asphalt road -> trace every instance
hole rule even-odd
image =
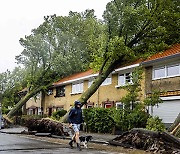
[[[0,133],[0,154],[21,154],[27,152],[25,153],[34,154],[74,154],[109,154],[109,152],[103,151],[97,151],[90,149],[82,149],[82,151],[77,151],[77,149],[70,149],[67,145],[63,144],[55,143],[51,143],[46,141],[33,139],[28,138],[23,136],[8,134]]]

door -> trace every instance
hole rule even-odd
[[[52,114],[52,108],[49,108],[48,116],[51,116]]]
[[[111,108],[113,106],[110,104],[105,104],[105,108]]]
[[[180,111],[180,100],[166,100],[164,101],[162,102],[164,103],[159,104],[157,108],[157,106],[153,107],[153,116],[157,115],[158,116],[162,119],[163,123],[173,123],[176,118],[178,115]]]

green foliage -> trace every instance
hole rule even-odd
[[[118,130],[125,131],[129,130],[133,128],[144,128],[146,127],[146,123],[149,116],[149,114],[144,111],[142,107],[137,107],[133,110],[129,110],[117,109],[118,110],[114,109],[112,110],[111,115],[113,118],[116,124],[116,127]]]
[[[146,129],[154,131],[158,131],[161,132],[165,131],[165,127],[163,123],[162,124],[162,119],[161,119],[157,116],[153,117],[149,117],[147,121]]]
[[[58,120],[62,117],[67,113],[67,111],[63,109],[59,110],[55,112],[52,113],[52,117],[56,119],[57,120]]]
[[[150,106],[154,106],[160,104],[158,103],[163,103],[162,99],[158,96],[160,96],[160,92],[158,91],[154,91],[151,95],[144,100],[145,105]]]
[[[149,116],[147,113],[142,110],[142,108],[137,108],[134,110],[123,110],[119,109],[117,110],[114,108],[109,109],[101,108],[92,108],[88,109],[84,109],[83,111],[84,119],[86,123],[88,131],[93,132],[108,133],[112,133],[112,130],[116,127],[118,130],[125,131],[129,130],[133,128],[145,128],[146,126],[147,120]]]
[[[136,67],[134,71],[133,71],[131,76],[129,77],[132,79],[132,83],[126,84],[124,87],[120,87],[126,90],[127,92],[126,96],[125,96],[119,101],[122,102],[124,105],[125,109],[129,109],[131,108],[133,110],[137,104],[141,103],[140,101],[139,103],[139,98],[141,90],[141,85],[142,75],[143,71],[142,68],[138,67],[137,69]]]
[[[8,71],[5,72],[0,74],[0,100],[2,104],[2,107],[3,113],[7,113],[8,109],[8,107],[12,107],[20,100],[20,96],[19,98],[18,93],[26,83],[25,78],[23,77],[25,77],[24,73],[24,69],[20,68],[21,67],[16,67],[12,72]]]
[[[29,85],[27,86],[33,88],[39,86],[46,85],[53,82],[62,77],[72,74],[76,72],[82,71],[88,67],[89,67],[92,45],[91,47],[90,42],[97,38],[100,33],[102,33],[101,28],[101,24],[95,17],[93,10],[87,10],[83,13],[71,12],[70,11],[69,16],[58,16],[54,15],[45,17],[44,22],[37,28],[33,30],[31,35],[25,37],[20,39],[20,43],[24,48],[23,52],[18,56],[16,56],[16,60],[20,63],[24,65],[27,71],[27,78]]]
[[[115,125],[115,123],[113,119],[109,113],[109,109],[99,108],[92,108],[88,109],[85,109],[83,110],[84,120],[86,122],[88,131],[92,132],[103,133],[112,133],[112,131]]]

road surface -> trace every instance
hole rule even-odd
[[[70,149],[67,145],[58,143],[52,143],[45,141],[37,139],[34,139],[23,136],[8,134],[0,133],[0,154],[21,154],[27,152],[25,153],[34,154],[74,154],[110,154],[109,152],[103,151],[98,151],[90,149],[82,149],[82,151],[80,152],[76,150],[78,149]],[[116,153],[111,153],[114,154]]]

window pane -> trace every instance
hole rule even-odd
[[[154,69],[154,78],[160,78],[165,77],[165,67],[160,67],[162,68]]]
[[[78,92],[83,92],[83,83],[80,83],[80,91]]]
[[[72,86],[72,93],[75,93],[76,87],[74,83]]]
[[[130,83],[131,81],[131,74],[130,73],[126,73],[125,76],[126,83]]]
[[[88,88],[92,85],[93,81],[94,80],[89,80],[88,83]]]
[[[111,84],[111,77],[107,77],[109,78],[106,78],[102,84],[103,85],[107,85]]]
[[[125,79],[124,74],[120,74],[122,75],[119,75],[119,81],[118,81],[120,86],[125,85]]]
[[[167,76],[174,76],[179,74],[179,65],[170,65],[172,66],[168,66],[167,69]]]

